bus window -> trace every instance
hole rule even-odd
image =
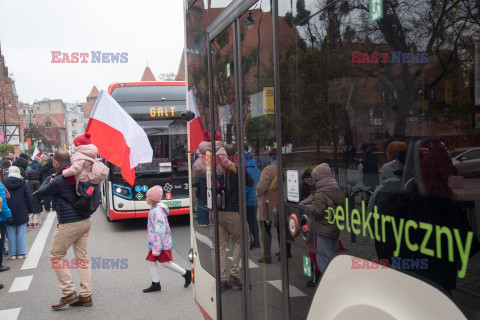
[[[170,207],[170,215],[183,214],[188,214],[190,201],[189,196],[187,147],[187,122],[181,118],[181,113],[186,110],[185,93],[185,87],[183,82],[146,82],[144,83],[132,83],[114,84],[110,86],[109,91],[112,96],[124,109],[146,132],[153,151],[152,163],[140,164],[135,169],[136,176],[135,185],[131,186],[122,179],[120,172],[120,168],[110,164],[111,169],[109,177],[105,183],[105,197],[104,202],[107,210],[107,218],[111,220],[119,219],[138,218],[147,216],[149,207],[146,203],[146,193],[151,186],[160,185],[164,190],[165,204]]]

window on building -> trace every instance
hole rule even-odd
[[[45,127],[47,128],[51,128],[51,121],[50,123],[49,121],[45,123]]]
[[[77,121],[76,120],[78,119],[72,119],[72,123],[76,123]]]

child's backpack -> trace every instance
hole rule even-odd
[[[97,159],[94,159],[92,167],[92,171],[89,175],[89,180],[94,184],[98,184],[104,181],[108,176],[109,172],[109,168]]]
[[[78,182],[76,190],[77,194],[80,198],[76,202],[72,204],[72,207],[76,212],[85,217],[88,217],[94,213],[98,208],[100,204],[101,198],[100,188],[98,184],[93,184],[89,182]]]

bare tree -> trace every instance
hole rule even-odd
[[[160,81],[174,81],[176,76],[177,75],[173,72],[169,72],[165,73],[160,73],[157,78]]]

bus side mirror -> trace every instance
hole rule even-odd
[[[195,113],[191,112],[193,111],[188,110],[186,111],[185,111],[181,113],[181,117],[183,120],[190,121],[194,119],[195,117]]]

